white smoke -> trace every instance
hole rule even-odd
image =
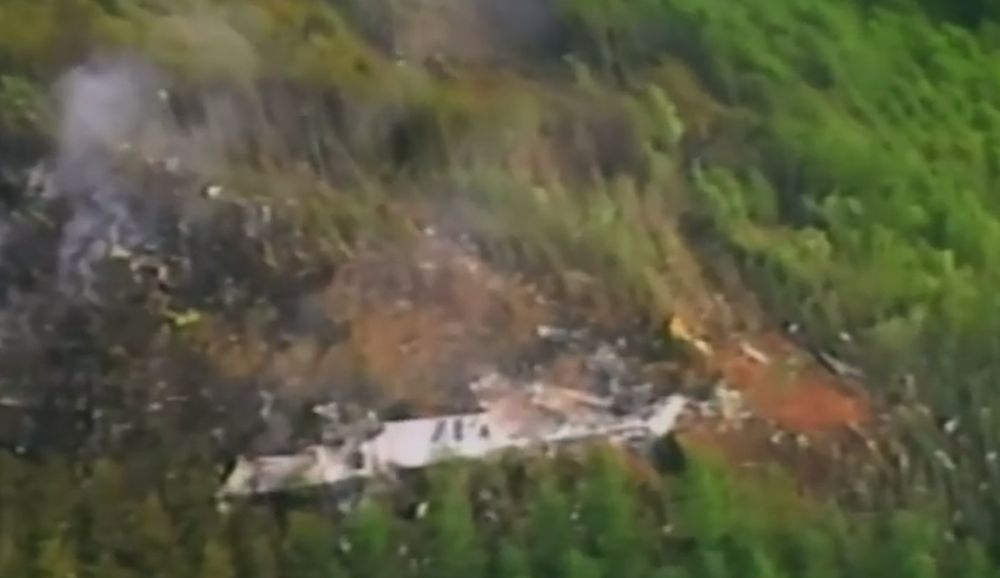
[[[116,248],[132,250],[152,240],[132,209],[142,191],[118,167],[127,153],[134,152],[140,154],[144,133],[156,127],[165,127],[165,116],[157,98],[163,80],[150,66],[135,60],[117,58],[98,60],[72,70],[61,79],[56,88],[59,105],[58,147],[51,186],[45,194],[67,203],[69,217],[63,228],[58,257],[58,281],[60,289],[74,296],[93,299],[95,275],[94,265]]]
[[[242,118],[233,99],[223,95],[200,95],[200,102],[205,114],[197,123],[181,126],[168,103],[172,93],[167,77],[148,62],[128,57],[96,59],[65,74],[55,87],[59,108],[56,156],[46,196],[49,200],[65,204],[68,217],[62,229],[57,268],[58,286],[67,296],[100,302],[96,289],[99,265],[111,254],[128,254],[158,245],[157,207],[186,193],[196,197],[196,189],[172,190],[170,179],[200,181],[220,172],[225,163],[226,151],[246,130],[245,114]]]

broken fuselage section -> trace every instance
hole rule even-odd
[[[423,468],[452,459],[482,459],[507,451],[556,446],[597,439],[620,444],[633,444],[658,439],[672,430],[688,403],[685,397],[671,396],[630,412],[615,411],[612,401],[574,390],[536,384],[520,390],[509,390],[504,384],[483,381],[472,386],[481,407],[479,412],[382,422],[348,435],[333,436],[331,441],[310,446],[300,453],[239,459],[218,493],[222,500],[307,489],[348,487],[368,479],[393,476],[402,471]],[[317,408],[320,415],[328,415],[330,407]]]

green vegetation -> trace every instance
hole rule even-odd
[[[629,0],[536,0],[541,30],[496,16],[489,41],[509,48],[496,61],[480,57],[447,9],[431,18],[414,2],[343,0],[7,0],[0,5],[0,201],[4,205],[0,264],[2,331],[19,336],[0,347],[1,392],[40,400],[19,443],[28,455],[0,462],[0,576],[441,576],[878,576],[991,575],[1000,545],[1000,477],[996,468],[1000,319],[1000,208],[992,189],[1000,173],[1000,12],[987,1]],[[432,479],[428,519],[402,522],[387,501],[367,504],[345,520],[291,509],[280,519],[257,507],[220,517],[208,503],[215,477],[205,457],[239,452],[248,435],[246,400],[280,381],[328,383],[296,348],[324,355],[322,330],[292,326],[300,304],[364,249],[404,250],[428,222],[450,238],[469,238],[493,266],[524,275],[569,300],[568,275],[582,272],[623,327],[655,328],[679,304],[707,292],[684,247],[692,246],[718,274],[734,262],[773,316],[803,321],[809,341],[865,367],[872,396],[893,413],[891,449],[858,478],[849,502],[830,509],[798,504],[780,484],[766,483],[768,498],[750,500],[703,469],[640,491],[615,468],[600,462],[576,485],[548,471],[526,493],[504,485],[491,500],[506,509],[491,518],[470,497],[480,472]],[[68,70],[102,53],[140,54],[166,71],[179,127],[157,128],[201,153],[194,187],[217,181],[225,190],[218,209],[201,213],[173,200],[156,205],[163,263],[184,263],[170,292],[153,294],[116,262],[101,263],[97,305],[66,295],[60,261],[72,221],[64,204],[24,194],[26,169],[56,148],[57,109],[48,89]],[[338,383],[362,384],[375,406],[394,402],[365,361],[335,359]],[[151,193],[176,186],[153,161],[133,169]],[[414,37],[429,21],[454,34],[443,57],[430,32]],[[787,517],[783,496],[805,509]],[[151,149],[168,137],[142,132]],[[908,511],[932,501],[936,511]]]
[[[778,480],[752,479],[732,480],[723,467],[699,460],[681,477],[644,476],[642,482],[626,473],[619,454],[601,450],[580,463],[508,462],[498,477],[459,463],[435,472],[427,491],[410,494],[410,501],[428,504],[424,517],[402,516],[409,504],[385,497],[371,497],[347,514],[307,512],[246,505],[222,515],[214,509],[208,477],[189,485],[185,496],[172,496],[170,488],[137,485],[137,470],[100,461],[88,472],[75,472],[61,465],[28,466],[6,455],[0,473],[0,568],[5,576],[74,576],[99,578],[141,576],[225,578],[229,577],[442,576],[509,578],[532,576],[582,577],[799,576],[808,578],[887,575],[911,578],[958,575],[973,578],[996,576],[978,541],[948,539],[931,516],[905,511],[877,520],[843,516],[775,488],[786,486]],[[558,469],[574,470],[579,476],[558,475]],[[72,484],[80,484],[82,492],[65,492]],[[44,478],[40,488],[25,485]]]

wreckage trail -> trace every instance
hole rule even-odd
[[[541,446],[553,446],[597,440],[631,444],[654,441],[672,430],[687,404],[683,396],[671,396],[633,414],[619,415],[600,408],[577,392],[555,387],[534,384],[530,397],[513,390],[503,393],[492,390],[482,412],[383,422],[373,436],[342,439],[335,444],[316,444],[299,455],[268,456],[240,459],[219,492],[222,499],[320,487],[334,488],[360,478],[391,477],[395,471],[424,468],[454,458],[481,459],[509,450],[523,450]],[[564,404],[559,410],[541,400],[563,398]]]

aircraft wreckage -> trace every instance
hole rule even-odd
[[[653,401],[634,411],[617,411],[613,400],[570,389],[535,383],[522,388],[511,388],[508,381],[494,375],[474,383],[471,389],[478,401],[480,412],[372,423],[367,427],[356,427],[346,434],[337,422],[335,405],[317,407],[315,411],[330,422],[324,441],[295,454],[239,458],[218,493],[222,500],[306,489],[335,488],[372,478],[391,477],[401,471],[422,468],[454,458],[481,459],[507,451],[556,446],[598,440],[621,444],[634,444],[655,440],[671,431],[687,405],[687,398],[676,395]]]

